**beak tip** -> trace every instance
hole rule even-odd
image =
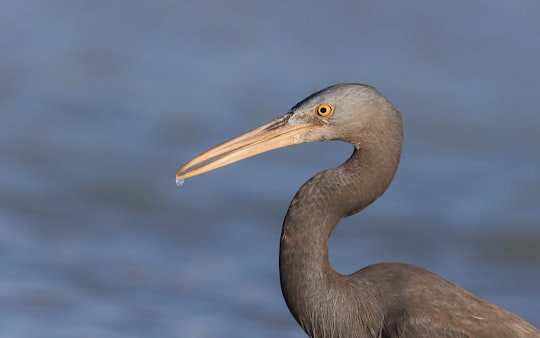
[[[185,179],[184,176],[178,173],[177,172],[175,181],[177,186],[180,187],[184,184]]]

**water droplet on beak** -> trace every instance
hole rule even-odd
[[[176,184],[179,188],[180,187],[184,184],[184,180],[185,181],[183,176],[177,176],[176,179]]]

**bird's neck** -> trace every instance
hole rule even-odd
[[[384,192],[390,183],[397,167],[401,150],[401,142],[392,149],[379,149],[375,146],[355,150],[349,160],[337,168],[319,173],[303,185],[292,201],[283,224],[280,247],[280,274],[282,290],[288,306],[292,314],[308,334],[322,330],[318,325],[327,325],[321,319],[317,320],[318,315],[334,316],[347,310],[342,307],[351,306],[351,300],[346,301],[347,293],[342,276],[331,268],[328,257],[328,239],[336,225],[342,217],[356,213],[366,207]],[[340,299],[344,300],[340,306]]]

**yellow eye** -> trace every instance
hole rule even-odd
[[[317,106],[316,110],[318,115],[324,117],[328,116],[332,113],[333,109],[330,105],[326,104],[321,104]]]

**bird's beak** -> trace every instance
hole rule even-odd
[[[181,182],[185,179],[199,175],[267,151],[297,144],[302,143],[307,132],[323,126],[311,123],[301,123],[299,122],[291,123],[290,119],[293,114],[289,113],[281,117],[223,143],[212,148],[197,156],[176,171],[176,178],[177,182]]]

